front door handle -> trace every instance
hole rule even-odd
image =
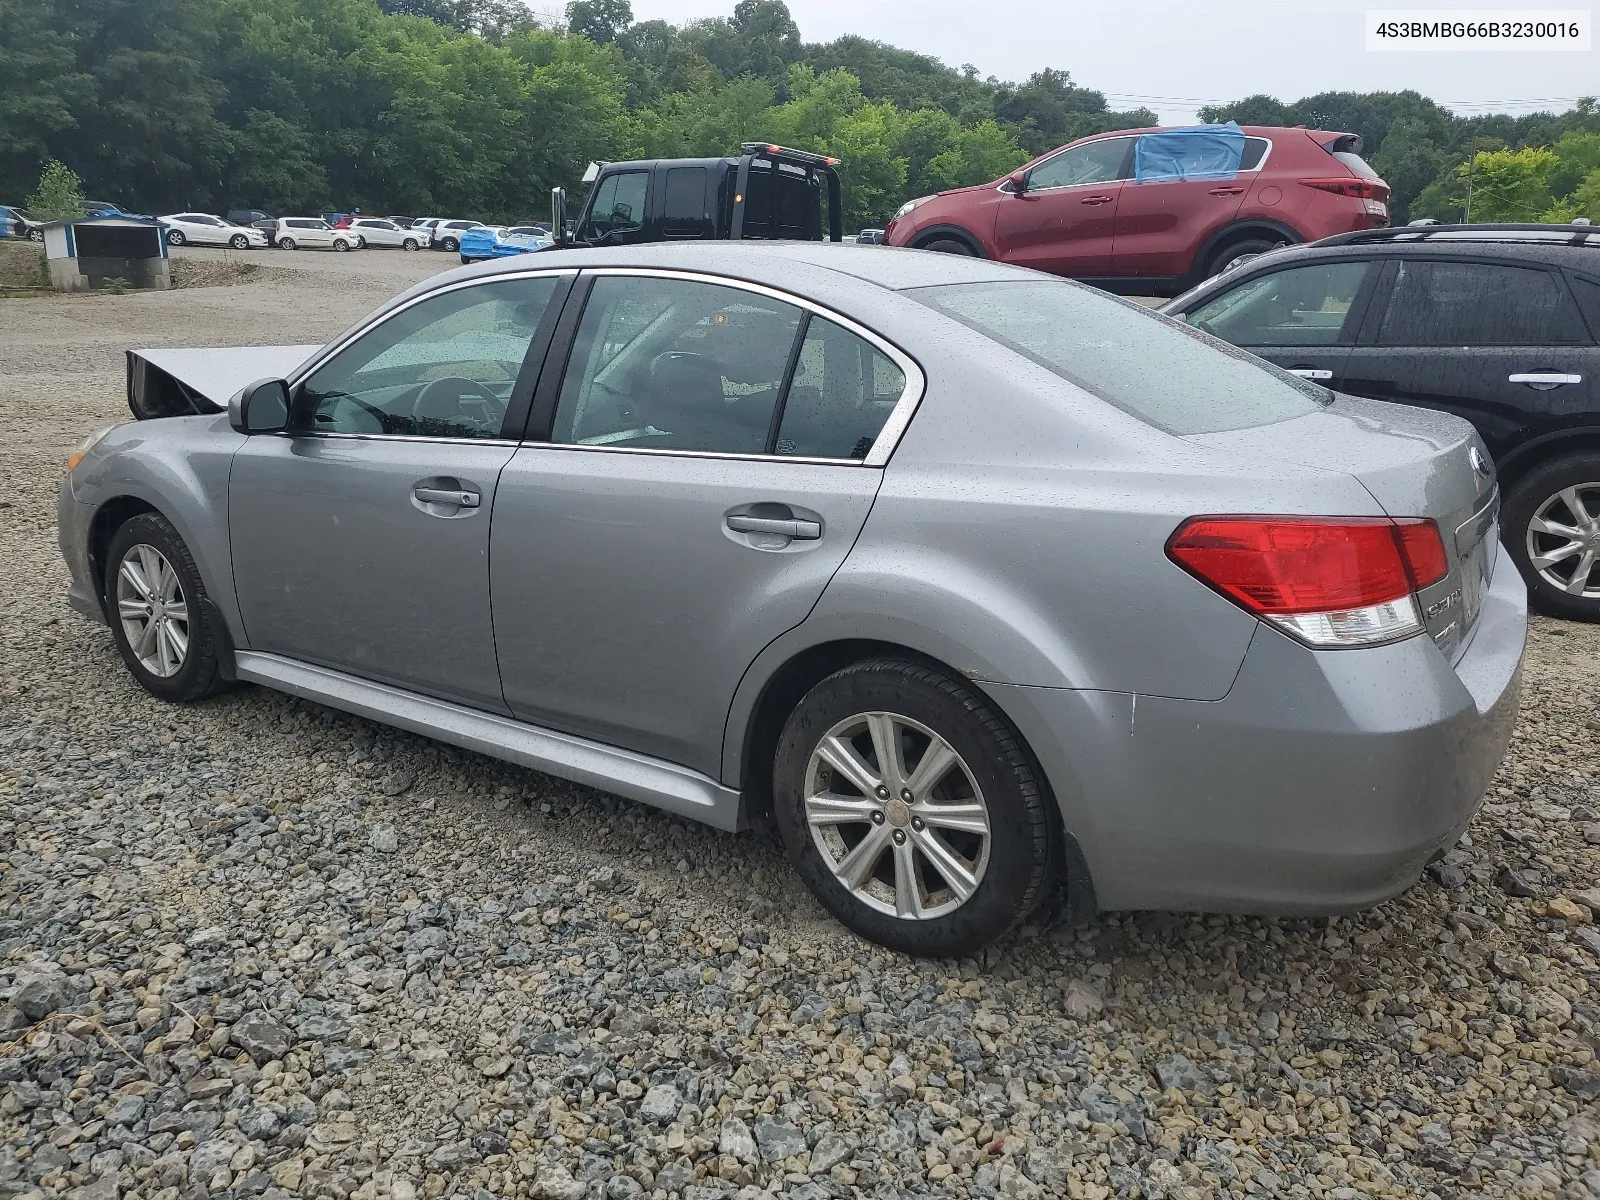
[[[479,492],[419,486],[413,489],[413,496],[420,502],[447,505],[463,508],[477,508],[481,502],[481,496]]]
[[[1583,378],[1581,374],[1554,372],[1521,372],[1508,375],[1508,382],[1527,385],[1538,390],[1548,390],[1568,384],[1580,384]]]
[[[1323,381],[1331,380],[1334,374],[1331,370],[1297,367],[1288,369],[1289,373],[1308,380]]]
[[[1116,198],[1108,195],[1098,195],[1082,198],[1080,202],[1087,205],[1097,205],[1111,202]]]
[[[743,515],[728,515],[726,519],[727,528],[736,532],[769,534],[800,540],[815,540],[821,537],[821,524],[811,520],[766,518]]]
[[[1245,190],[1241,187],[1219,187],[1210,190],[1209,194],[1217,197],[1240,195]]]

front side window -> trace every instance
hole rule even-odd
[[[1066,150],[1033,168],[1028,177],[1028,190],[1111,182],[1128,177],[1123,169],[1133,138],[1111,138],[1093,142]]]
[[[452,290],[410,306],[354,341],[313,372],[303,383],[296,412],[297,426],[305,431],[459,438],[499,438],[510,396],[531,342],[555,290],[556,277],[544,276],[500,281]]]
[[[648,180],[647,172],[631,171],[609,175],[598,184],[583,240],[596,240],[642,228]]]
[[[811,316],[792,383],[784,403],[775,450],[778,455],[862,460],[904,392],[907,377],[896,363],[871,343],[826,318]]]
[[[1485,263],[1413,260],[1399,263],[1377,343],[1388,346],[1425,346],[1565,345],[1586,341],[1577,311],[1558,278],[1545,270]]]
[[[1242,346],[1326,346],[1339,342],[1368,266],[1362,261],[1318,264],[1280,271],[1251,280],[1189,312],[1189,324],[1225,341]]]
[[[904,292],[1148,423],[1180,436],[1267,425],[1318,411],[1330,394],[1209,335],[1119,298],[1065,280],[949,285]]]
[[[802,314],[799,307],[752,292],[688,280],[613,276],[596,279],[575,339],[559,399],[551,441],[566,444],[757,454],[767,452],[773,416]]]

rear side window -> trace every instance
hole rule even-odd
[[[905,389],[906,378],[901,368],[873,345],[831,321],[814,316],[810,320],[783,411],[775,450],[778,455],[863,460]]]
[[[1588,324],[1591,338],[1600,343],[1600,283],[1579,277],[1572,277],[1573,290],[1580,308]]]
[[[1153,425],[1181,436],[1277,423],[1317,411],[1330,395],[1202,332],[1086,286],[1062,281],[959,285],[911,290],[906,293],[1023,355],[1108,402]]]
[[[1249,281],[1189,312],[1189,321],[1194,327],[1234,344],[1244,346],[1324,346],[1339,343],[1367,270],[1366,262],[1341,262],[1317,264],[1276,272]]]
[[[1257,137],[1247,137],[1242,152],[1239,170],[1243,171],[1256,169],[1260,166],[1271,144],[1268,139]]]
[[[702,167],[678,167],[665,171],[663,222],[663,235],[669,237],[707,237],[711,235],[711,217],[706,198],[706,169]]]
[[[1535,268],[1481,263],[1409,260],[1400,262],[1378,338],[1380,346],[1418,346],[1564,345],[1587,341],[1577,310],[1557,275]]]

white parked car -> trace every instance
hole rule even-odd
[[[448,252],[459,251],[461,234],[467,230],[483,227],[483,223],[471,220],[445,219],[437,222],[432,229],[431,248]]]
[[[230,246],[236,249],[263,248],[267,245],[266,235],[258,229],[233,224],[213,215],[197,213],[180,213],[157,218],[169,245],[180,246],[187,244],[209,244]]]
[[[280,249],[293,250],[299,248],[330,248],[342,252],[360,247],[355,233],[346,229],[337,229],[318,217],[283,217],[278,219],[276,244]]]
[[[414,220],[410,230],[420,236],[424,247],[430,246],[434,228],[447,218],[426,217]]]
[[[418,251],[425,243],[424,237],[412,229],[403,227],[392,221],[380,218],[359,218],[351,222],[348,231],[355,234],[361,247],[401,248],[408,251]]]

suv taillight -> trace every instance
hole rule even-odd
[[[1332,193],[1361,199],[1386,202],[1391,190],[1383,181],[1351,177],[1331,177],[1329,178],[1303,178],[1296,181],[1302,185]]]
[[[1414,593],[1446,577],[1449,565],[1438,526],[1430,519],[1312,518],[1285,516],[1216,516],[1191,518],[1178,528],[1167,544],[1167,555],[1179,566],[1239,606],[1311,646],[1322,648],[1358,647],[1396,640],[1423,630],[1422,618]]]

